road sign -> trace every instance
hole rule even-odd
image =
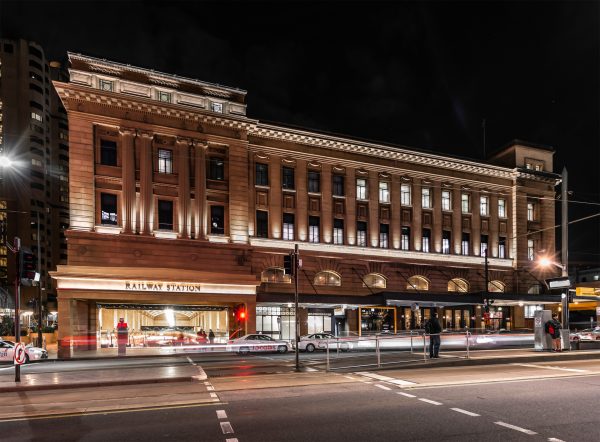
[[[554,278],[546,279],[545,281],[549,289],[571,288],[570,287],[570,281],[568,277],[556,277],[558,278]]]
[[[15,347],[14,354],[14,364],[17,365],[21,365],[25,363],[26,361],[26,354],[25,347],[23,343],[17,343]]]

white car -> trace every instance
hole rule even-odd
[[[316,350],[326,350],[329,341],[329,350],[336,350],[339,344],[339,350],[346,351],[350,350],[350,343],[342,340],[338,340],[338,338],[331,334],[327,333],[317,333],[315,334],[301,336],[298,344],[298,348],[300,351],[313,352]]]
[[[236,352],[244,355],[253,352],[272,352],[285,353],[291,349],[290,343],[286,341],[273,339],[271,336],[259,334],[249,334],[242,337],[228,341],[227,350]]]
[[[47,351],[41,348],[31,346],[31,344],[25,346],[26,362],[27,363],[34,360],[48,359],[48,355]],[[15,343],[11,341],[0,340],[0,361],[6,361],[13,362],[14,355],[14,351]]]

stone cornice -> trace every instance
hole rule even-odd
[[[233,129],[251,131],[256,125],[258,121],[245,118],[241,118],[230,115],[224,117],[206,113],[200,110],[188,110],[185,106],[169,104],[143,98],[125,96],[118,93],[103,91],[70,83],[54,82],[54,86],[66,109],[70,110],[69,101],[75,102],[88,103],[92,102],[101,105],[120,108],[129,111],[139,112],[191,121],[204,124],[225,127]]]

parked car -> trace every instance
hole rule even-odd
[[[14,357],[14,353],[15,343],[11,341],[4,340],[0,340],[0,361],[5,361],[12,362]],[[25,346],[26,362],[27,363],[34,360],[48,359],[48,355],[47,351],[41,348],[34,347],[30,344]]]
[[[345,351],[350,350],[350,343],[338,340],[334,335],[327,333],[316,333],[308,335],[301,336],[299,340],[298,347],[299,351],[313,352],[316,350],[326,350],[329,342],[329,349],[337,349],[338,345],[340,350]]]
[[[227,350],[236,352],[243,355],[253,352],[272,352],[285,353],[291,349],[291,345],[289,342],[281,340],[277,340],[268,335],[256,334],[249,334],[242,337],[228,341]]]
[[[589,328],[576,332],[572,332],[570,335],[570,340],[575,341],[596,341],[600,340],[600,327],[593,328]]]

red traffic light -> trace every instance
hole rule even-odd
[[[242,309],[239,313],[239,318],[241,319],[245,319],[246,317],[246,312],[243,310]]]

